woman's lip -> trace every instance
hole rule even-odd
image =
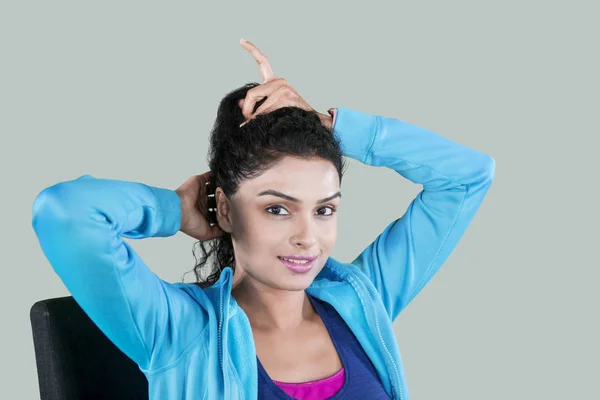
[[[297,273],[305,273],[311,270],[316,262],[316,259],[315,259],[304,264],[299,264],[289,261],[284,260],[282,257],[279,257],[280,261],[290,270]]]
[[[316,259],[317,257],[318,256],[314,256],[296,255],[292,255],[288,256],[281,256],[278,258],[283,258],[295,260],[305,260],[312,261]]]

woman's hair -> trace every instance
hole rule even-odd
[[[330,161],[336,168],[341,182],[345,167],[340,143],[335,138],[331,130],[323,125],[316,112],[294,107],[283,107],[269,113],[258,115],[240,128],[240,124],[245,121],[238,103],[245,98],[248,91],[259,83],[249,83],[229,93],[221,100],[210,138],[210,147],[207,159],[211,173],[211,184],[212,188],[221,187],[228,199],[236,193],[241,182],[258,176],[286,156],[294,156],[308,159],[316,157]],[[230,232],[224,232],[221,236],[207,241],[195,243],[194,249],[198,244],[202,252],[198,259],[195,249],[193,252],[196,262],[194,269],[197,281],[202,287],[211,285],[218,280],[221,272],[228,265],[235,271],[234,251]],[[254,111],[264,102],[265,98],[255,104]],[[206,265],[211,255],[214,259],[213,265]],[[200,199],[204,205],[206,199]]]

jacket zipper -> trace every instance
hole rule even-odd
[[[221,342],[222,332],[222,328],[224,316],[223,309],[223,285],[221,285],[219,294],[220,305],[219,303],[220,309],[219,315],[220,313],[220,315],[218,331],[218,350],[219,362],[222,373],[224,373],[223,363],[222,358],[222,346]]]
[[[397,367],[381,334],[378,317],[376,312],[374,310],[373,314],[375,317],[376,326],[379,340],[384,349],[389,361],[393,365],[399,391],[400,400],[403,400],[402,385]],[[369,291],[354,272],[348,271],[349,274],[352,275],[354,281],[358,282],[361,287],[367,294],[372,305],[375,303]],[[394,392],[394,387],[392,383],[392,392]],[[368,311],[364,310],[366,312]]]

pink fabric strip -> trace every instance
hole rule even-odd
[[[338,392],[343,386],[345,379],[345,371],[343,367],[342,369],[332,376],[318,380],[300,383],[292,383],[273,381],[276,385],[284,391],[290,396],[302,400],[319,400],[329,398]]]

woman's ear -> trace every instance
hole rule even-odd
[[[231,207],[227,198],[223,190],[219,187],[215,190],[215,194],[217,206],[217,218],[218,224],[223,231],[230,233],[232,232],[231,213]]]

